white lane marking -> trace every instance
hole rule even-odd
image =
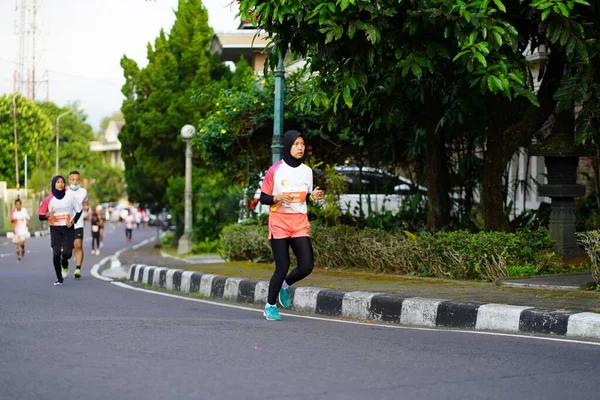
[[[125,248],[118,250],[114,255],[108,256],[103,259],[97,263],[92,266],[91,272],[92,276],[98,279],[108,282],[113,282],[112,278],[105,277],[101,275],[98,271],[102,265],[110,260],[112,261],[117,260],[120,255],[125,251],[129,249],[129,247],[125,247]],[[136,249],[154,240],[156,236],[151,236],[151,237],[133,246],[132,248]],[[158,237],[166,235],[166,233],[163,233]]]
[[[540,337],[515,334],[510,333],[488,332],[447,329],[441,328],[428,328],[390,325],[333,319],[321,317],[303,315],[291,314],[280,312],[281,315],[291,317],[356,325],[394,329],[445,332],[508,337],[536,340],[600,346],[600,342],[591,342],[580,340],[562,338]],[[201,303],[211,305],[248,311],[262,313],[264,310],[254,308],[199,299],[182,296],[135,287],[121,282],[110,282],[114,285],[124,288],[156,295]]]

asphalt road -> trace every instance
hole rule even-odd
[[[282,322],[265,321],[258,310],[224,306],[130,289],[93,278],[88,271],[94,262],[126,246],[123,226],[111,225],[108,229],[102,256],[90,256],[89,233],[84,245],[87,253],[81,280],[67,278],[63,287],[55,287],[48,236],[28,241],[29,254],[18,264],[11,244],[0,238],[0,400],[59,399],[399,399],[534,399],[598,398],[597,380],[600,375],[600,346],[591,343],[540,338],[481,334],[442,330],[408,329],[287,316]],[[134,244],[156,234],[156,229],[134,232]]]

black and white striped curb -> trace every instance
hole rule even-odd
[[[294,287],[290,288],[292,300],[292,310],[313,314],[389,322],[404,325],[431,327],[447,327],[480,330],[494,330],[512,332],[546,334],[600,339],[600,314],[588,312],[575,312],[564,310],[548,310],[530,307],[488,303],[470,302],[460,302],[451,300],[415,297],[403,297],[398,295],[355,291],[348,292],[311,287]],[[263,281],[231,277],[138,264],[134,264],[129,267],[129,280],[169,290],[200,294],[207,297],[219,298],[242,303],[266,304],[269,281]]]

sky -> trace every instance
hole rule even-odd
[[[123,55],[133,59],[141,66],[147,65],[146,50],[148,42],[153,43],[162,27],[168,33],[175,19],[174,14],[178,0],[25,0],[32,4],[38,2],[36,25],[38,32],[36,43],[36,81],[44,81],[46,70],[48,84],[42,82],[36,86],[36,100],[48,99],[62,107],[77,100],[88,117],[87,121],[97,131],[102,119],[120,109],[123,97],[120,90],[124,82],[120,61]],[[13,77],[18,56],[19,36],[15,34],[15,21],[19,20],[15,8],[17,0],[0,0],[0,95],[13,92]],[[238,23],[236,19],[237,8],[230,5],[231,0],[202,0],[209,13],[209,23],[216,32],[236,30]]]

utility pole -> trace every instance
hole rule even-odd
[[[280,54],[277,67],[274,73],[275,79],[274,119],[272,147],[272,163],[274,164],[282,159],[283,144],[282,142],[284,119],[284,82],[285,78],[284,59],[284,55]]]

